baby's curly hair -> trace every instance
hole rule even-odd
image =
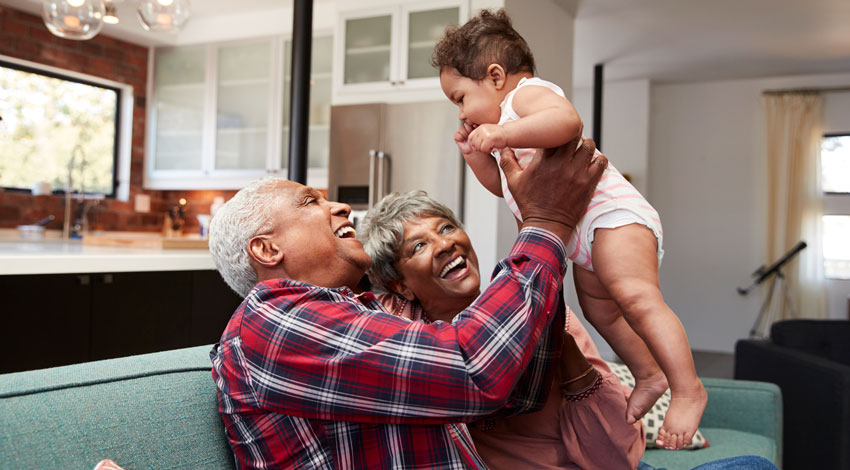
[[[441,70],[445,68],[455,68],[462,76],[475,80],[485,79],[488,66],[495,63],[501,65],[507,74],[522,72],[535,73],[535,65],[533,56],[527,43],[514,29],[510,18],[503,8],[497,11],[483,10],[460,27],[449,27],[442,38],[435,47],[431,60],[432,66]]]

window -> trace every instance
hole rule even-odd
[[[111,86],[96,78],[30,63],[1,59],[0,64],[0,175],[0,187],[29,190],[35,182],[47,181],[54,191],[64,192],[73,152],[74,156],[72,177],[74,190],[116,196],[117,174],[120,149],[122,94],[130,87]],[[78,144],[81,150],[74,150]]]
[[[826,277],[836,279],[850,279],[850,134],[845,135],[828,135],[823,138],[821,147],[822,189],[824,193],[823,243],[824,266]]]

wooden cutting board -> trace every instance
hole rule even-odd
[[[208,241],[204,239],[184,237],[166,237],[156,234],[122,233],[106,233],[102,234],[84,236],[82,240],[84,245],[106,246],[136,248],[161,249],[208,249]]]

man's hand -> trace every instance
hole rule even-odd
[[[576,139],[556,149],[538,150],[525,170],[520,168],[513,152],[508,149],[502,150],[500,164],[507,180],[508,186],[523,216],[523,226],[537,226],[551,231],[557,235],[566,243],[578,222],[583,216],[598,182],[607,166],[607,159],[601,155],[595,156],[595,143],[589,139],[584,139],[581,146],[576,150]]]
[[[489,153],[495,149],[499,150],[507,147],[507,135],[504,128],[496,124],[482,124],[477,127],[469,134],[468,141],[474,151]]]

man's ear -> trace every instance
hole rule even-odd
[[[416,297],[412,290],[402,281],[391,281],[388,286],[391,291],[396,293],[402,296],[408,300],[412,301],[416,299]]]
[[[505,70],[501,65],[493,63],[488,66],[486,78],[497,90],[501,90],[505,85],[507,79]]]
[[[248,252],[252,259],[259,264],[265,267],[270,268],[274,267],[280,264],[284,258],[284,254],[280,246],[270,238],[263,236],[257,236],[249,240],[248,245]]]

